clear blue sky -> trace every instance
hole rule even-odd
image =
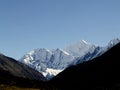
[[[99,45],[106,45],[108,42],[110,40],[117,37],[120,38],[120,0],[0,0],[0,52],[11,57],[18,59],[25,54],[30,51],[36,48],[46,48],[50,49],[55,48],[62,48],[65,46],[83,39],[89,42]]]

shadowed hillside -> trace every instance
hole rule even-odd
[[[96,58],[87,62],[84,62],[80,64],[73,66],[69,67],[49,81],[46,81],[42,74],[34,70],[23,64],[18,62],[11,58],[7,57],[3,55],[0,55],[0,86],[3,87],[7,85],[7,87],[19,88],[18,87],[23,89],[26,88],[26,90],[31,88],[35,89],[46,90],[76,90],[74,89],[79,90],[119,90],[120,88],[120,47],[120,43],[115,46],[99,57]],[[3,90],[5,90],[4,88]]]
[[[21,63],[11,58],[7,57],[3,55],[0,55],[0,85],[4,85],[2,86],[6,85],[13,86],[24,87],[22,88],[27,87],[38,88],[43,87],[43,81],[45,81],[46,80],[42,74],[29,67],[28,66]]]
[[[54,87],[54,86],[60,88],[64,90],[69,88],[72,89],[79,89],[84,90],[82,89],[103,90],[111,90],[120,89],[120,43],[118,44],[109,50],[104,54],[103,55],[92,60],[87,62],[82,63],[72,67],[68,68],[59,74],[51,80],[49,82],[50,85]]]
[[[4,71],[9,73],[10,74],[14,76],[26,78],[39,80],[44,81],[46,80],[42,74],[31,68],[26,65],[15,60],[9,57],[3,56],[5,55],[0,55],[0,72],[2,72],[3,74]]]

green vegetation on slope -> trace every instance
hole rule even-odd
[[[15,86],[11,86],[3,84],[0,84],[0,90],[40,90],[42,89],[32,88],[22,88]]]

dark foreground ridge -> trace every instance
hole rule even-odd
[[[115,46],[99,57],[96,58],[87,62],[86,62],[73,66],[70,67],[65,70],[49,81],[49,84],[56,87],[61,89],[64,90],[70,89],[75,90],[73,89],[81,90],[79,89],[84,90],[84,89],[87,90],[120,90],[120,43]]]
[[[20,87],[25,88],[35,88],[31,90],[37,90],[41,89],[39,90],[120,90],[120,43],[115,46],[99,57],[96,58],[87,62],[84,62],[80,64],[73,66],[70,67],[66,69],[62,72],[53,78],[49,81],[46,81],[46,80],[42,74],[19,62],[11,58],[7,57],[3,55],[0,55],[0,86],[2,85],[6,85]],[[3,89],[1,90],[6,90],[8,89]],[[22,90],[26,90],[24,89],[19,89]],[[32,89],[28,89],[30,90]]]
[[[0,54],[0,84],[3,84],[12,86],[27,87],[40,87],[42,85],[43,81],[44,81],[46,80],[42,74],[29,67],[28,66],[17,61],[9,57],[7,57],[3,55]]]

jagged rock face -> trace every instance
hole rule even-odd
[[[108,50],[115,45],[120,42],[120,40],[118,39],[114,39],[110,41],[107,46],[103,47],[97,46],[90,43],[85,42],[87,41],[82,40],[76,43],[70,45],[62,49],[57,49],[49,50],[45,48],[37,49],[34,50],[23,56],[20,60],[21,62],[26,64],[40,72],[47,78],[49,79],[54,76],[56,75],[68,67],[72,65],[75,65],[91,59],[99,56],[106,52]]]
[[[50,50],[52,51],[45,49],[37,49],[33,51],[32,51],[23,57],[22,57],[21,61],[26,64],[39,71],[42,72],[44,76],[50,76],[53,72],[53,75],[55,75],[62,71],[62,70],[68,66],[71,62],[72,60],[73,62],[74,57],[70,55],[66,52],[60,49]],[[47,75],[48,74],[50,75]]]

